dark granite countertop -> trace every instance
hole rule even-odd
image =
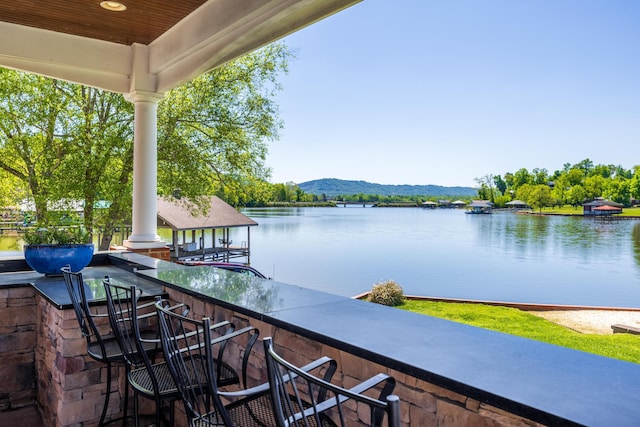
[[[264,279],[208,267],[190,267],[186,269],[139,270],[139,275],[243,313],[416,377],[461,393],[478,400],[548,425],[637,426],[640,414],[637,398],[640,394],[640,365],[611,359],[410,312]]]

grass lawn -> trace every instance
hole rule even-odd
[[[583,216],[583,210],[582,206],[576,207],[566,205],[562,207],[550,208],[543,208],[541,213],[539,209],[534,211],[536,213],[548,214],[563,215],[572,215]],[[640,217],[640,207],[633,207],[631,208],[623,208],[622,213],[614,215],[614,217]]]
[[[628,334],[596,335],[579,333],[518,309],[477,304],[454,303],[411,300],[407,300],[404,305],[397,307],[405,310],[433,316],[488,329],[583,351],[636,363],[640,363],[640,336]]]

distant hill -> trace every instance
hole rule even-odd
[[[325,178],[297,184],[307,194],[325,195],[331,197],[342,195],[365,194],[374,194],[388,196],[461,196],[472,197],[477,195],[477,189],[470,187],[447,187],[435,185],[388,185],[371,183],[364,181],[357,181],[343,180],[332,178]]]

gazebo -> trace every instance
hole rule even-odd
[[[472,214],[488,214],[492,213],[492,209],[494,205],[494,203],[490,201],[486,200],[474,200],[467,206],[468,210],[465,211],[465,213]]]
[[[248,264],[250,260],[250,228],[259,224],[240,212],[216,196],[211,196],[205,214],[193,215],[194,204],[186,200],[158,198],[158,221],[157,226],[160,228],[167,227],[172,229],[171,258],[175,260],[228,261],[232,258],[245,258]],[[230,228],[246,227],[246,239],[235,245],[231,237]]]
[[[111,1],[89,0],[40,0],[36,2],[0,2],[0,66],[68,81],[122,94],[134,105],[134,137],[132,231],[124,247],[144,253],[152,253],[166,246],[156,231],[157,195],[157,105],[164,93],[216,67],[270,43],[352,5],[361,0],[265,0],[261,1],[205,0],[158,1],[154,0],[115,0]]]
[[[605,200],[601,198],[598,198],[590,202],[583,204],[583,215],[587,216],[592,215],[610,215],[614,213],[621,213],[623,205],[619,203],[608,200]],[[606,208],[603,206],[609,206]]]
[[[511,208],[516,209],[524,209],[528,207],[527,203],[523,201],[519,200],[514,200],[510,202],[507,202],[505,205]]]
[[[438,205],[438,203],[431,201],[426,201],[422,203],[422,207],[425,208],[436,208]]]

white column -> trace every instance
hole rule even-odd
[[[162,95],[160,94],[137,91],[128,95],[129,100],[134,103],[135,109],[134,121],[133,186],[132,232],[128,239],[123,242],[124,246],[131,249],[141,249],[162,247],[166,245],[157,234],[157,104]]]

